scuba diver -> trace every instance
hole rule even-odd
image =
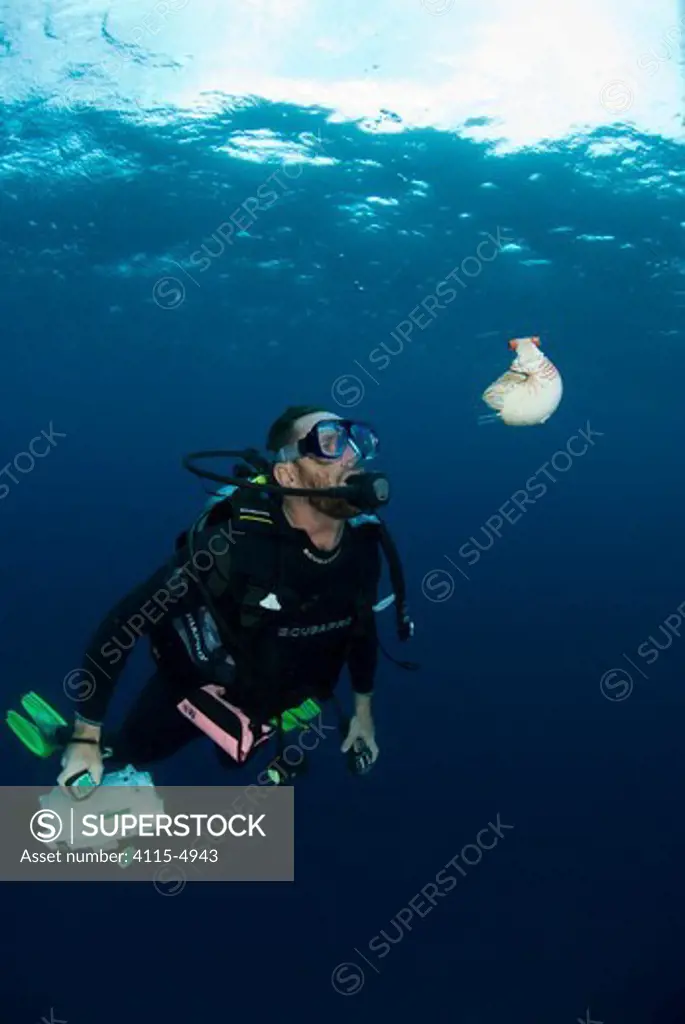
[[[179,535],[172,559],[121,600],[98,626],[86,653],[83,665],[96,666],[71,728],[56,712],[55,744],[48,752],[61,751],[60,787],[76,786],[83,777],[98,785],[103,778],[103,757],[140,767],[166,759],[203,734],[212,739],[222,765],[242,764],[275,735],[281,750],[283,731],[295,722],[304,727],[318,701],[334,700],[350,771],[364,775],[379,757],[371,704],[379,644],[374,613],[394,603],[398,636],[403,641],[413,635],[400,559],[384,523],[372,512],[389,501],[388,479],[382,473],[361,469],[378,454],[379,440],[372,427],[309,406],[290,406],[273,424],[267,436],[268,459],[255,450],[194,452],[183,463],[196,476],[223,484],[192,528]],[[142,635],[148,637],[156,669],[119,729],[110,736],[104,725],[112,693],[133,648]],[[346,664],[354,697],[354,714],[347,720],[333,693]],[[231,456],[242,460],[231,476],[221,476],[198,465],[205,459]],[[387,559],[393,595],[378,602],[382,550]],[[17,736],[30,725],[12,711]],[[28,712],[39,698],[32,693],[22,701]],[[401,667],[415,670],[419,666],[390,658]],[[280,773],[268,772],[276,785]]]

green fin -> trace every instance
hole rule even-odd
[[[321,711],[321,709],[317,702],[312,699],[306,699],[296,711],[301,721],[308,721],[317,716]]]
[[[304,726],[305,724],[320,713],[320,706],[313,700],[309,698],[299,706],[284,712],[282,716],[282,727],[284,732],[289,732],[296,728]],[[272,718],[269,723],[275,726],[277,725],[277,718]]]
[[[17,712],[10,710],[6,716],[6,723],[11,730],[28,749],[35,755],[42,758],[46,758],[52,755],[57,748],[42,732],[34,723],[30,722]]]
[[[32,691],[20,698],[22,706],[39,728],[49,734],[53,733],[58,728],[67,726],[66,720],[50,705],[42,698]]]
[[[298,724],[297,718],[293,714],[291,711],[285,711],[281,717],[281,725],[284,732],[289,732],[296,728]],[[275,718],[272,723],[277,724],[277,720]]]

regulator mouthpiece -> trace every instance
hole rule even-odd
[[[346,497],[350,504],[363,510],[371,510],[387,504],[390,499],[389,479],[381,472],[353,473],[347,480],[345,486],[340,489],[342,496]]]

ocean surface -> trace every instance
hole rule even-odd
[[[0,320],[2,335],[0,491],[2,698],[7,708],[33,688],[72,712],[64,677],[81,665],[89,635],[113,603],[160,564],[205,501],[202,485],[180,466],[192,449],[261,446],[271,421],[290,403],[311,403],[376,425],[394,492],[386,517],[403,557],[417,637],[400,648],[387,612],[380,625],[386,648],[422,663],[418,673],[403,673],[381,658],[374,705],[381,756],[368,778],[350,779],[336,742],[322,743],[296,790],[295,884],[4,883],[2,891],[0,1018],[4,1024],[203,1024],[247,1018],[315,1022],[435,1021],[439,1024],[674,1024],[685,1019],[683,855],[685,559],[683,512],[685,193],[681,11],[672,3],[484,4],[437,0],[317,5],[311,0],[169,0],[116,3],[0,3]],[[480,421],[483,389],[509,365],[508,339],[535,334],[564,377],[563,404],[544,426],[518,429]],[[227,779],[205,743],[159,767],[160,784],[250,784],[252,767]],[[2,785],[51,785],[57,765],[30,757],[6,728],[0,746]],[[119,720],[151,668],[146,650],[137,650],[114,698],[113,721]],[[457,882],[430,905],[419,895],[443,870]],[[488,852],[473,846],[484,828],[499,838]]]

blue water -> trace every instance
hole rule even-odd
[[[63,676],[81,663],[89,634],[114,601],[160,564],[204,500],[202,488],[179,463],[193,449],[261,445],[271,420],[289,403],[315,403],[374,422],[395,492],[386,516],[403,554],[417,634],[410,654],[423,668],[411,676],[381,661],[375,704],[381,758],[367,779],[351,781],[334,743],[316,752],[313,772],[296,787],[296,883],[191,885],[171,897],[146,884],[6,884],[3,888],[1,1020],[18,1024],[53,1018],[75,1024],[212,1021],[246,1016],[332,1022],[423,1019],[456,1024],[548,1024],[589,1018],[610,1024],[685,1020],[683,986],[682,634],[685,629],[685,555],[682,540],[683,219],[682,140],[617,118],[509,149],[468,129],[413,126],[396,113],[374,110],[371,124],[333,114],[315,88],[319,65],[311,57],[312,100],[280,103],[227,86],[210,110],[118,108],[84,98],[60,104],[39,88],[5,95],[2,122],[1,270],[2,408],[1,479],[3,701],[33,687],[64,705]],[[507,367],[509,338],[535,334],[564,377],[564,402],[546,426],[526,430],[479,424],[482,390]],[[498,820],[512,826],[428,913],[403,909],[480,831]],[[200,745],[162,766],[154,777],[162,784],[225,784],[211,751]],[[50,784],[53,768],[30,758],[7,732],[0,746],[2,784]],[[150,667],[140,650],[117,691],[112,716],[120,718]],[[421,304],[452,271],[457,296],[429,316]],[[17,13],[5,31],[6,62],[23,60]],[[45,458],[14,461],[43,430],[54,439]],[[369,43],[358,64],[368,76],[382,46]],[[41,19],[30,30],[48,43],[60,33]],[[387,612],[383,639],[398,653]],[[380,957],[381,930],[397,941]],[[512,496],[524,489],[532,499],[518,510]]]

